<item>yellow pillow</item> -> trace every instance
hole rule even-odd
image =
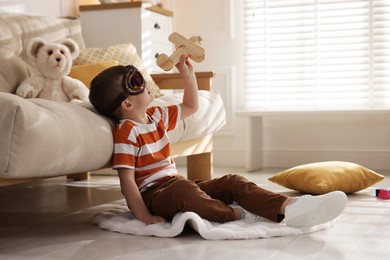
[[[330,161],[326,162],[312,163],[291,168],[281,172],[269,178],[269,180],[282,186],[305,193],[316,194],[323,194],[332,191],[339,190],[349,194],[371,186],[384,179],[384,176],[357,164],[348,162]]]
[[[119,62],[117,61],[103,61],[101,62],[93,63],[89,64],[72,66],[71,70],[68,76],[75,78],[81,81],[89,88],[91,82],[93,78],[99,74],[99,73],[108,68],[119,64]]]
[[[141,60],[134,45],[130,43],[120,44],[115,45],[105,48],[89,48],[81,49],[78,57],[74,60],[73,65],[81,65],[90,63],[94,63],[102,61],[109,61],[114,60],[118,61],[120,65],[127,65],[131,64],[138,68],[143,76],[148,87],[155,96],[156,97],[162,96],[161,91],[152,78],[147,72]]]

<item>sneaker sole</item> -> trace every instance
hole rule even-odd
[[[345,209],[347,202],[347,196],[343,192],[336,191],[327,194],[329,195],[323,200],[318,202],[318,204],[309,211],[305,213],[297,215],[298,216],[293,217],[286,222],[287,225],[292,227],[307,228],[311,227],[328,222],[332,220],[338,216]]]

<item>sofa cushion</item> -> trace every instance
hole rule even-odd
[[[214,133],[226,124],[226,117],[223,100],[218,92],[201,90],[199,93],[199,110],[192,115],[180,121],[178,126],[173,130],[168,133],[171,143],[175,143],[206,136]],[[172,104],[177,104],[181,103],[183,97],[183,93],[176,93],[174,94],[167,94],[154,100],[151,104],[151,106],[166,106]]]
[[[0,92],[14,93],[16,89],[22,81],[26,78],[31,75],[31,71],[28,65],[22,59],[15,55],[13,55],[7,58],[0,58]]]
[[[93,78],[101,72],[106,69],[112,66],[119,65],[118,61],[102,61],[100,62],[81,65],[72,66],[70,73],[67,75],[69,76],[77,79],[84,83],[88,88],[90,88],[90,84]]]
[[[81,33],[80,19],[57,18],[42,16],[35,16],[19,14],[3,13],[0,16],[0,57],[8,57],[12,55],[22,56],[25,61],[27,57],[23,51],[30,40],[35,37],[40,37],[46,39],[44,40],[54,42],[67,37],[71,38],[76,41],[81,49],[86,47]]]
[[[74,61],[73,65],[81,65],[85,64],[98,62],[103,61],[109,61],[114,60],[118,61],[120,65],[126,65],[131,64],[138,68],[141,72],[145,79],[147,85],[154,95],[158,97],[162,95],[158,87],[143,65],[142,61],[140,58],[134,45],[130,43],[125,44],[120,44],[111,46],[107,48],[88,48],[81,50],[79,55]]]
[[[41,99],[30,99],[26,100],[18,96],[7,93],[0,93],[0,131],[2,135],[0,139],[0,177],[7,178],[39,177],[60,175],[87,171],[101,168],[109,164],[113,149],[112,131],[113,125],[110,121],[76,104],[57,102]]]

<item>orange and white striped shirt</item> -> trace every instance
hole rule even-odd
[[[114,131],[114,142],[113,169],[124,168],[135,169],[135,180],[140,190],[150,186],[159,181],[170,177],[177,174],[176,165],[170,155],[170,145],[167,131],[172,130],[177,126],[180,119],[181,110],[179,104],[166,107],[152,107],[147,109],[147,115],[153,123],[147,124],[143,124],[127,119],[121,120],[117,125]]]

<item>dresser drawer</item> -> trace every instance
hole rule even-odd
[[[152,40],[153,42],[164,43],[168,41],[168,38],[172,31],[172,26],[170,17],[153,12],[146,10],[145,10],[142,15],[142,31],[144,35],[148,35],[148,39]]]

